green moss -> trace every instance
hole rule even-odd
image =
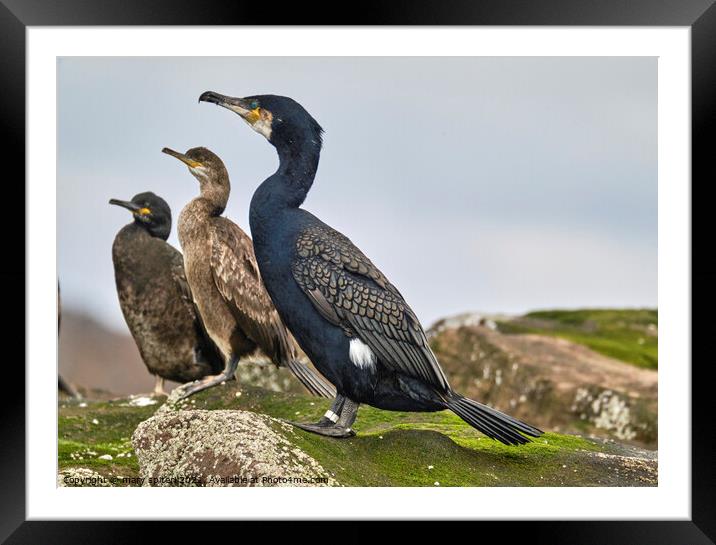
[[[579,310],[545,310],[529,312],[525,316],[533,318],[542,318],[552,320],[566,324],[577,325],[582,325],[588,322],[593,322],[600,325],[608,327],[616,325],[620,327],[627,327],[630,325],[648,326],[651,324],[658,325],[658,310],[654,309],[581,309]]]
[[[504,333],[533,333],[556,336],[584,345],[600,353],[645,368],[658,369],[658,338],[655,329],[658,325],[658,311],[650,309],[584,309],[575,311],[555,310],[535,311],[508,322],[499,322],[499,329]]]
[[[153,414],[160,404],[143,407],[134,407],[126,405],[126,400],[111,402],[86,402],[81,405],[74,401],[67,401],[60,406],[58,424],[58,465],[60,471],[75,467],[89,468],[106,477],[120,475],[130,477],[138,476],[139,470],[131,443],[131,435],[138,424]],[[105,455],[111,455],[111,460],[100,458]]]
[[[593,467],[591,460],[585,463],[585,457],[594,452],[613,452],[613,448],[576,436],[548,433],[523,446],[508,446],[487,438],[472,428],[451,412],[415,413],[385,411],[362,405],[354,428],[359,435],[350,439],[338,440],[326,438],[294,428],[288,433],[277,426],[277,430],[335,474],[336,479],[345,486],[434,486],[435,481],[441,486],[582,486],[622,485],[617,476],[606,475],[602,467]],[[330,405],[330,400],[319,400],[294,394],[281,394],[253,388],[242,388],[241,396],[236,397],[234,385],[227,385],[196,394],[192,408],[244,409],[271,415],[277,418],[305,422],[317,421]]]

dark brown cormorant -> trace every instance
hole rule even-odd
[[[317,424],[295,424],[305,430],[334,437],[349,437],[361,402],[383,409],[405,411],[435,411],[449,409],[487,436],[507,444],[522,444],[539,435],[541,431],[512,417],[455,393],[428,344],[425,333],[418,320],[397,289],[349,239],[300,207],[313,183],[322,145],[322,129],[301,105],[289,98],[271,95],[234,98],[206,91],[198,100],[217,104],[236,113],[276,148],[280,162],[278,170],[261,184],[254,194],[250,207],[250,222],[256,256],[264,283],[279,313],[313,363],[336,387],[338,394],[332,407]]]
[[[114,239],[112,254],[119,302],[127,324],[147,368],[155,377],[154,395],[166,395],[163,390],[164,379],[185,383],[217,372],[224,366],[220,354],[205,333],[198,313],[194,305],[184,271],[182,254],[166,242],[171,230],[171,212],[168,204],[154,193],[146,192],[136,195],[130,202],[113,199],[109,203],[128,209],[135,220],[121,229]]]
[[[207,332],[224,356],[225,367],[222,373],[186,387],[182,397],[213,386],[233,377],[240,359],[260,351],[278,366],[287,367],[313,395],[332,398],[335,394],[334,388],[314,371],[298,360],[295,343],[278,315],[262,283],[250,238],[235,224],[221,215],[227,206],[230,190],[229,176],[222,160],[207,148],[191,148],[185,155],[165,147],[162,151],[184,162],[200,185],[200,195],[185,206],[180,215],[178,225],[179,238],[185,258],[186,275]]]

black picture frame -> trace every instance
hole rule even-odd
[[[65,0],[61,2],[34,0],[0,0],[0,71],[3,83],[0,95],[0,112],[5,140],[3,152],[3,202],[13,202],[0,213],[3,237],[1,247],[6,254],[0,273],[5,315],[4,336],[6,349],[14,348],[24,336],[24,294],[16,286],[25,285],[25,239],[18,234],[24,224],[23,215],[25,168],[25,33],[27,26],[130,25],[342,25],[437,25],[682,26],[691,28],[692,83],[692,292],[698,291],[698,298],[692,297],[692,518],[688,521],[510,521],[481,523],[480,529],[537,543],[564,544],[707,544],[716,540],[716,474],[712,396],[709,374],[710,358],[696,358],[711,325],[706,314],[715,304],[716,260],[705,245],[712,231],[704,212],[710,204],[705,191],[716,179],[716,162],[712,157],[712,143],[716,138],[716,8],[713,0],[440,0],[364,1],[354,6],[338,2],[290,3],[271,5],[247,1],[147,0]],[[0,438],[0,539],[8,543],[124,543],[140,541],[159,523],[25,521],[25,402],[23,369],[19,364],[22,348],[15,358],[6,354]],[[161,526],[163,540],[176,540],[187,534],[188,524],[213,539],[219,523],[174,522]],[[296,535],[281,522],[241,523],[241,538],[289,535]],[[341,535],[352,543],[370,539],[374,532],[387,532],[371,522],[349,532],[322,524],[323,535]],[[410,523],[413,530],[424,531],[421,523]],[[701,241],[702,253],[694,251]]]

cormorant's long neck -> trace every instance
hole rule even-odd
[[[203,219],[220,216],[224,212],[225,207],[221,202],[216,203],[216,199],[201,194],[190,201],[184,208],[190,210],[195,217]]]
[[[321,134],[319,128],[301,133],[284,134],[279,142],[272,141],[277,150],[280,162],[278,170],[258,187],[251,200],[249,217],[254,246],[258,256],[262,247],[272,244],[281,244],[274,231],[287,226],[280,219],[281,215],[288,210],[300,207],[312,185],[317,171],[321,148]]]
[[[200,196],[194,199],[197,204],[197,209],[201,208],[209,215],[215,217],[220,216],[224,211],[227,205],[230,192],[230,185],[228,175],[215,179],[200,179]]]
[[[202,195],[194,198],[185,205],[180,214],[177,229],[179,240],[182,247],[186,250],[188,247],[197,243],[205,243],[205,239],[206,228],[210,219],[217,216],[221,213],[216,210],[215,204]]]
[[[303,139],[291,139],[284,143],[276,145],[280,163],[277,173],[287,186],[283,194],[286,206],[296,208],[302,204],[313,183],[317,170],[320,157],[321,145],[320,138],[310,137]]]

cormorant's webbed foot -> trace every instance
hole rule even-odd
[[[356,418],[359,405],[351,400],[342,395],[338,395],[333,405],[317,423],[313,424],[309,424],[287,421],[290,424],[306,431],[330,437],[339,438],[345,438],[357,435],[351,427]]]
[[[350,428],[344,428],[334,424],[328,426],[324,426],[319,423],[313,424],[309,424],[287,421],[290,424],[306,431],[325,436],[336,438],[348,438],[356,435],[354,431]]]
[[[238,363],[238,358],[234,357],[231,357],[222,373],[218,375],[210,375],[197,382],[181,386],[183,391],[177,399],[179,401],[188,397],[200,391],[207,389],[231,379],[234,377]]]

